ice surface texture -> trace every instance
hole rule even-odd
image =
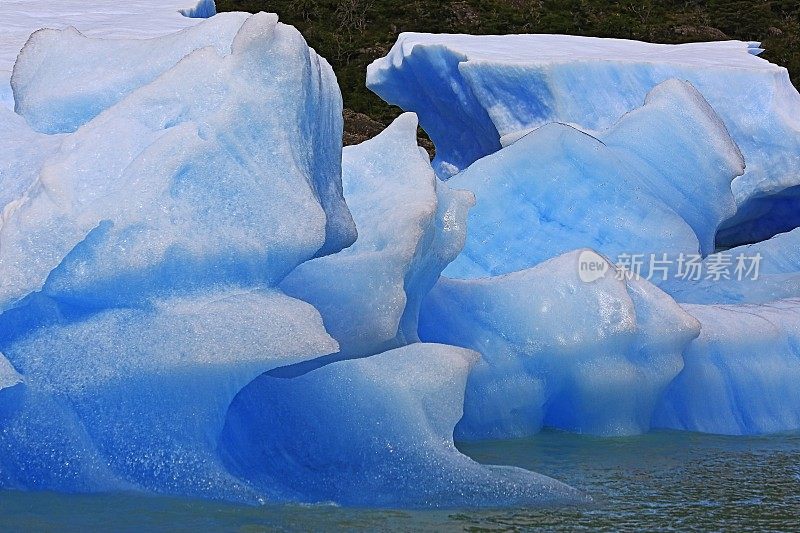
[[[24,376],[24,385],[10,412],[0,412],[0,487],[70,491],[140,490],[254,502],[263,497],[223,468],[215,447],[231,402],[237,393],[265,370],[337,351],[336,343],[326,334],[318,313],[309,305],[272,291],[247,291],[232,291],[155,301],[147,308],[114,308],[38,328],[9,346],[6,355]]]
[[[680,253],[712,253],[717,227],[735,211],[730,185],[732,179],[743,171],[742,157],[718,118],[696,90],[684,82],[669,80],[653,89],[642,106],[630,112],[607,130],[591,135],[568,125],[555,123],[544,125],[495,153],[481,159],[447,182],[450,187],[474,192],[477,205],[469,212],[467,239],[463,253],[444,271],[449,277],[468,278],[501,274],[523,269],[576,248],[591,247],[615,260],[622,254],[667,254],[674,258]]]
[[[733,191],[740,211],[728,224],[732,228],[720,235],[725,244],[758,240],[798,225],[796,218],[777,217],[769,222],[757,221],[774,202],[785,206],[784,212],[796,213],[797,197],[794,187],[800,185],[800,95],[792,85],[787,70],[756,57],[759,44],[736,41],[665,45],[623,40],[555,35],[472,36],[402,33],[387,56],[374,62],[368,70],[368,85],[387,101],[419,115],[420,121],[437,146],[435,167],[440,176],[448,176],[501,147],[501,138],[552,122],[562,122],[593,130],[604,130],[641,103],[648,91],[665,80],[675,78],[688,81],[704,96],[721,118],[744,155],[748,170],[733,182]]]
[[[257,503],[267,501],[390,507],[521,506],[586,501],[572,489],[531,471],[478,464],[456,450],[453,440],[530,436],[546,426],[596,435],[631,435],[658,427],[737,434],[800,428],[799,352],[800,261],[797,230],[727,252],[763,255],[760,280],[652,284],[610,264],[624,254],[703,254],[707,263],[719,260],[716,244],[773,235],[793,222],[797,163],[797,97],[784,71],[754,57],[755,45],[734,42],[671,46],[557,36],[469,37],[403,35],[388,58],[370,67],[369,83],[388,98],[418,111],[437,144],[436,171],[416,140],[417,116],[406,112],[376,138],[342,151],[342,102],[332,68],[274,15],[214,14],[213,1],[194,4],[159,3],[148,24],[139,10],[131,20],[103,8],[68,29],[69,17],[22,40],[18,34],[29,22],[18,16],[2,39],[2,53],[22,47],[12,75],[14,110],[0,107],[0,487],[68,491],[135,490]]]
[[[216,13],[214,0],[127,0],[123,3],[106,0],[60,0],[56,2],[49,0],[4,0],[0,5],[0,24],[2,28],[0,35],[0,106],[14,108],[9,81],[17,55],[31,34],[42,28],[63,29],[71,27],[86,35],[109,38],[136,38],[140,39],[165,35],[197,24],[202,19],[196,17],[209,17]]]
[[[517,468],[480,465],[460,453],[453,444],[453,427],[461,416],[465,383],[469,370],[477,358],[476,353],[446,345],[414,344],[367,358],[334,363],[293,379],[263,376],[244,389],[233,402],[220,443],[221,452],[237,474],[252,479],[255,487],[281,487],[290,498],[293,492],[312,502],[337,502],[348,505],[390,507],[485,507],[573,502],[582,500],[575,491],[551,479]]]
[[[417,320],[421,297],[430,290],[444,268],[461,251],[466,233],[466,212],[472,204],[472,195],[464,191],[454,191],[435,177],[427,154],[418,147],[416,138],[417,122],[415,114],[408,113],[401,116],[377,137],[359,145],[345,148],[343,158],[343,184],[345,197],[358,227],[358,238],[354,245],[336,254],[311,260],[299,266],[280,285],[286,293],[312,303],[322,314],[326,328],[340,344],[342,353],[348,356],[369,355],[417,341]]]
[[[36,180],[43,162],[57,151],[63,137],[58,135],[45,135],[32,131],[23,118],[9,110],[0,106],[0,144],[2,148],[0,160],[0,214],[13,208],[12,203],[22,198],[27,190]]]
[[[639,434],[655,427],[735,435],[772,433],[800,429],[800,354],[798,350],[800,300],[766,297],[768,289],[782,288],[784,298],[798,286],[775,273],[752,285],[746,296],[766,303],[708,304],[678,304],[669,296],[643,279],[616,277],[613,266],[607,264],[606,275],[589,282],[579,277],[580,255],[591,251],[569,253],[529,269],[500,276],[468,280],[441,279],[423,302],[419,334],[424,341],[447,343],[470,348],[484,355],[469,378],[465,401],[465,415],[456,428],[457,439],[508,438],[535,434],[544,426],[585,433],[605,435]],[[731,297],[740,286],[732,282],[708,284],[694,290],[708,299]]]
[[[699,324],[664,293],[646,281],[617,279],[613,265],[605,262],[606,275],[588,282],[579,277],[579,264],[586,256],[604,262],[604,258],[589,250],[571,252],[529,269],[495,277],[470,280],[450,280],[442,278],[425,300],[421,316],[420,336],[426,341],[447,343],[472,348],[485,356],[470,376],[466,395],[465,414],[457,429],[457,436],[468,439],[525,436],[538,432],[543,425],[577,432],[610,435],[635,434],[650,430],[652,415],[662,392],[683,368],[682,353],[691,340],[699,334]]]
[[[452,430],[461,415],[466,378],[478,355],[457,347],[419,344],[417,325],[420,302],[463,245],[471,193],[451,190],[436,178],[426,153],[416,145],[417,117],[407,113],[376,139],[346,151],[342,186],[342,102],[330,65],[310,49],[295,29],[278,23],[275,15],[230,14],[168,36],[145,40],[88,38],[71,29],[39,31],[27,42],[14,70],[14,94],[20,115],[1,109],[0,316],[0,488],[69,491],[136,490],[247,502],[282,501],[376,506],[431,507],[522,505],[585,501],[574,490],[554,480],[519,469],[479,465],[457,451]],[[411,343],[415,344],[358,361],[323,364],[348,357],[370,355]],[[279,376],[303,364],[315,370],[290,380]]]
[[[771,433],[800,428],[800,300],[790,299],[759,305],[685,305],[684,309],[702,323],[700,337],[691,344],[684,354],[684,369],[667,390],[654,421],[656,426],[695,431],[733,435]]]
[[[661,285],[677,300],[683,303],[713,304],[768,303],[783,299],[800,297],[800,228],[790,232],[779,234],[765,241],[724,250],[706,257],[703,262],[703,267],[706,271],[713,264],[728,264],[729,275],[716,280],[672,280]],[[735,274],[735,269],[740,263],[740,258],[747,260],[744,270],[752,265],[751,261],[758,256],[758,275],[740,276]]]
[[[221,55],[212,48],[197,49],[147,86],[142,87],[65,139],[58,154],[48,160],[34,183],[12,209],[6,210],[0,233],[0,310],[32,292],[42,290],[49,295],[101,305],[129,303],[158,292],[182,290],[211,283],[276,283],[298,264],[318,254],[334,252],[354,242],[356,230],[342,196],[340,177],[341,100],[330,65],[309,49],[296,29],[277,23],[276,16],[263,14],[248,18],[235,37],[230,55]]]

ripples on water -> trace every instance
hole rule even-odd
[[[638,437],[607,439],[546,432],[531,439],[459,445],[462,450],[481,462],[516,465],[555,477],[593,496],[597,503],[586,508],[522,509],[487,511],[395,511],[343,509],[331,506],[245,507],[209,502],[124,494],[73,496],[37,493],[0,493],[0,530],[111,531],[327,531],[335,529],[470,531],[506,531],[534,528],[553,530],[603,529],[624,530],[673,530],[800,531],[800,434],[765,437],[725,437],[677,433],[656,433]]]

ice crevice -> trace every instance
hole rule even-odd
[[[389,103],[417,112],[426,131],[440,148],[432,165],[440,178],[446,179],[479,158],[495,151],[500,147],[497,131],[488,114],[475,97],[470,86],[459,69],[467,57],[443,46],[420,44],[415,44],[409,52],[409,61],[398,69],[398,79],[383,78],[375,64],[369,66],[367,76],[372,89],[380,94],[384,83],[392,96]],[[401,88],[410,86],[418,87],[417,95],[413,96]],[[424,99],[425,105],[418,108],[412,103],[418,98]],[[428,109],[439,110],[440,114],[428,112]],[[431,64],[436,65],[435,69],[427,68]],[[450,117],[449,121],[439,117]],[[464,118],[460,118],[460,113],[465,114]]]

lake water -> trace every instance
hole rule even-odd
[[[728,437],[662,432],[631,438],[602,439],[547,431],[531,439],[459,445],[462,450],[481,462],[517,465],[552,476],[586,492],[596,500],[593,505],[580,508],[424,511],[406,511],[343,509],[331,506],[247,507],[209,502],[125,494],[97,495],[61,495],[46,493],[0,492],[0,531],[32,530],[73,531],[328,531],[335,529],[470,531],[502,531],[533,528],[573,531],[583,529],[644,530],[721,529],[739,531],[800,530],[800,434],[760,437]]]

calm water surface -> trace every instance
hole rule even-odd
[[[607,529],[620,530],[663,530],[800,531],[800,434],[765,437],[725,437],[678,433],[658,433],[632,438],[602,439],[546,431],[532,439],[459,445],[464,452],[481,462],[516,465],[553,476],[593,496],[597,503],[583,508],[432,511],[399,511],[344,509],[331,506],[247,507],[209,502],[125,494],[76,496],[36,493],[0,492],[0,531],[34,530],[41,531],[328,531],[335,528],[354,530],[510,531],[537,528],[553,530]]]

